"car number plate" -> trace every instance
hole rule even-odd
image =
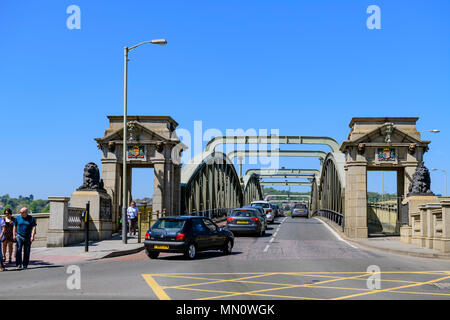
[[[165,250],[169,249],[169,246],[158,245],[154,245],[154,249],[167,249]]]
[[[248,221],[237,221],[238,224],[248,224]]]

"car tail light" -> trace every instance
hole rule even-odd
[[[272,209],[268,209],[267,212],[270,213],[272,212]]]
[[[228,222],[233,221],[236,219],[234,218],[231,217],[227,218],[227,220]]]
[[[255,222],[259,221],[259,218],[253,217],[250,219],[253,221],[257,221]]]
[[[148,232],[146,232],[145,237],[146,240],[150,240],[150,233]]]
[[[183,233],[178,233],[176,236],[176,241],[180,241],[184,240],[185,236],[185,234]]]

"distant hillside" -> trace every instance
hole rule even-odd
[[[37,199],[35,200],[33,194],[25,197],[21,196],[18,198],[12,198],[7,194],[0,197],[0,215],[3,215],[3,213],[6,208],[10,208],[13,212],[13,214],[17,214],[22,207],[27,207],[31,213],[46,213],[50,212],[50,206],[48,200],[43,200]]]
[[[398,199],[396,194],[390,194],[386,193],[382,195],[376,192],[367,192],[367,201],[370,202],[377,202],[394,200]],[[271,195],[288,195],[288,192],[290,196],[294,195],[310,195],[310,192],[289,192],[286,190],[277,190],[273,188],[269,187],[265,188],[263,188],[263,195],[265,196],[270,194]]]
[[[264,196],[267,195],[288,195],[310,195],[310,192],[290,192],[286,190],[277,190],[273,188],[269,187],[265,187],[264,189],[263,187],[263,192]]]

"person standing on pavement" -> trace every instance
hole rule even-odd
[[[36,221],[32,216],[28,215],[28,211],[26,207],[20,208],[20,214],[13,223],[13,240],[17,240],[16,253],[16,266],[18,270],[27,269],[29,262],[31,246],[36,232]],[[23,261],[22,258],[22,248],[23,250]]]
[[[0,244],[2,244],[2,242],[4,234],[5,228],[5,224],[4,219],[0,217]],[[4,265],[3,258],[1,250],[0,251],[0,271],[4,271],[6,270]]]
[[[5,219],[4,217],[5,225],[5,229],[2,241],[3,241],[2,246],[3,261],[6,262],[7,252],[7,248],[9,251],[9,258],[8,263],[12,263],[12,259],[13,245],[14,242],[13,237],[13,223],[15,219],[12,216],[12,210],[8,208],[4,210]]]
[[[136,235],[136,225],[138,210],[134,201],[133,200],[130,204],[130,206],[127,210],[127,216],[128,220],[129,230],[130,235],[131,235],[133,231],[133,235]]]

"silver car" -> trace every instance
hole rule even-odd
[[[275,217],[275,213],[270,203],[267,201],[259,200],[261,201],[253,201],[251,204],[251,206],[257,205],[255,206],[260,206],[264,209],[265,215],[266,213],[267,222],[272,223],[274,223]]]
[[[306,205],[304,204],[296,204],[292,210],[292,218],[297,217],[304,217],[308,218],[309,216],[309,211]]]

